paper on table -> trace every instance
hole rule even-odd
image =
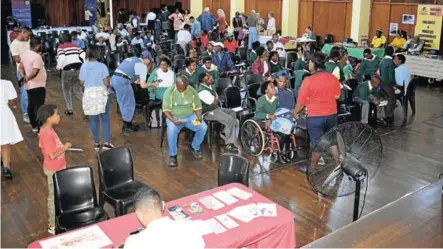
[[[250,204],[242,206],[235,208],[229,212],[228,211],[228,215],[241,221],[247,223],[254,219],[254,218],[258,217],[257,206],[255,203],[251,203],[253,204]]]
[[[236,187],[234,187],[226,191],[233,196],[234,196],[241,199],[246,200],[253,196],[252,195],[252,194],[240,189]]]
[[[227,228],[230,229],[240,226],[226,214],[222,214],[214,217]]]
[[[102,230],[101,230],[97,225],[78,230],[70,233],[45,240],[39,242],[43,249],[71,248],[100,248],[111,245],[113,243]]]
[[[199,199],[199,200],[206,208],[214,210],[217,210],[224,207],[225,205],[221,202],[212,196],[208,196],[204,197]]]
[[[228,230],[220,224],[216,219],[212,218],[205,221],[204,221],[207,226],[210,227],[211,231],[216,234],[219,234],[224,232]]]
[[[259,216],[270,217],[276,217],[277,215],[276,203],[257,203],[257,207],[258,213]]]
[[[213,194],[213,196],[217,198],[219,200],[223,202],[228,205],[232,204],[237,202],[238,200],[232,196],[232,195],[225,191],[220,191]]]

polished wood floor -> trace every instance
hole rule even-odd
[[[392,127],[379,129],[383,141],[384,153],[381,167],[377,175],[370,183],[363,215],[366,215],[400,198],[406,194],[437,181],[438,177],[443,171],[443,95],[438,91],[432,91],[423,87],[417,90],[417,114],[402,126],[401,119]],[[248,158],[254,166],[251,170],[250,187],[285,207],[294,213],[297,247],[303,246],[351,223],[352,218],[353,196],[330,199],[320,197],[311,190],[305,175],[298,170],[305,162],[294,165],[271,165],[268,158]],[[157,189],[166,201],[175,199],[215,187],[218,159],[224,149],[216,147],[211,151],[203,146],[204,156],[203,160],[197,160],[187,151],[188,145],[184,139],[180,139],[179,168],[170,169],[167,165],[168,156],[167,147],[159,149],[160,130],[142,131],[128,135],[122,134],[120,119],[113,103],[111,131],[113,143],[117,146],[128,146],[134,158],[136,178]],[[32,133],[29,125],[25,125],[18,121],[25,140],[13,148],[12,167],[15,177],[12,181],[1,181],[1,247],[25,247],[32,241],[48,236],[46,206],[47,185],[42,169],[42,156],[38,147],[37,136]],[[67,157],[69,166],[78,165],[90,165],[94,170],[97,189],[97,163],[95,157],[92,138],[88,122],[82,118],[80,102],[76,100],[74,107],[75,114],[72,118],[62,115],[61,123],[57,128],[58,134],[63,142],[71,142],[73,146],[83,148],[84,152],[68,152]],[[64,106],[59,77],[52,71],[48,79],[46,103],[56,103],[64,112]],[[14,79],[14,67],[2,68],[2,79]],[[107,212],[113,216],[113,209],[106,205]],[[16,110],[16,119],[21,120],[19,113]],[[137,121],[141,124],[141,119],[137,116]]]

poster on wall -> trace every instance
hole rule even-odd
[[[420,35],[421,39],[425,41],[425,50],[439,50],[441,38],[441,34],[443,13],[443,5],[418,5],[417,14],[417,21],[415,31],[415,35]]]
[[[398,30],[398,23],[390,23],[389,34],[389,36],[395,36]]]
[[[402,23],[405,24],[412,24],[412,26],[415,22],[415,15],[407,14],[403,14],[402,17]]]
[[[31,7],[31,5],[30,0],[12,0],[11,3],[12,10],[12,14],[17,20],[21,27],[22,26],[27,26],[31,28],[32,28]]]

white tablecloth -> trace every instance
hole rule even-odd
[[[36,35],[41,32],[52,33],[52,31],[56,31],[60,34],[63,30],[69,30],[69,32],[71,32],[77,30],[77,28],[84,29],[85,29],[88,31],[92,31],[92,27],[88,26],[72,26],[70,27],[54,27],[50,29],[32,29],[34,35]],[[8,46],[10,43],[10,39],[9,39],[11,31],[8,31]]]
[[[272,36],[264,36],[260,35],[259,38],[259,40],[260,44],[264,44],[262,45],[266,44],[267,41],[272,40]]]
[[[411,75],[425,77],[434,79],[439,80],[443,80],[443,60],[437,59],[433,59],[420,56],[405,55],[406,59],[405,63]]]

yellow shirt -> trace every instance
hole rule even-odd
[[[406,39],[401,37],[399,38],[395,37],[391,43],[390,46],[397,48],[404,48],[406,41]]]
[[[386,37],[382,35],[379,39],[377,36],[374,36],[374,37],[371,44],[372,44],[374,48],[379,48],[384,44],[386,44]]]

